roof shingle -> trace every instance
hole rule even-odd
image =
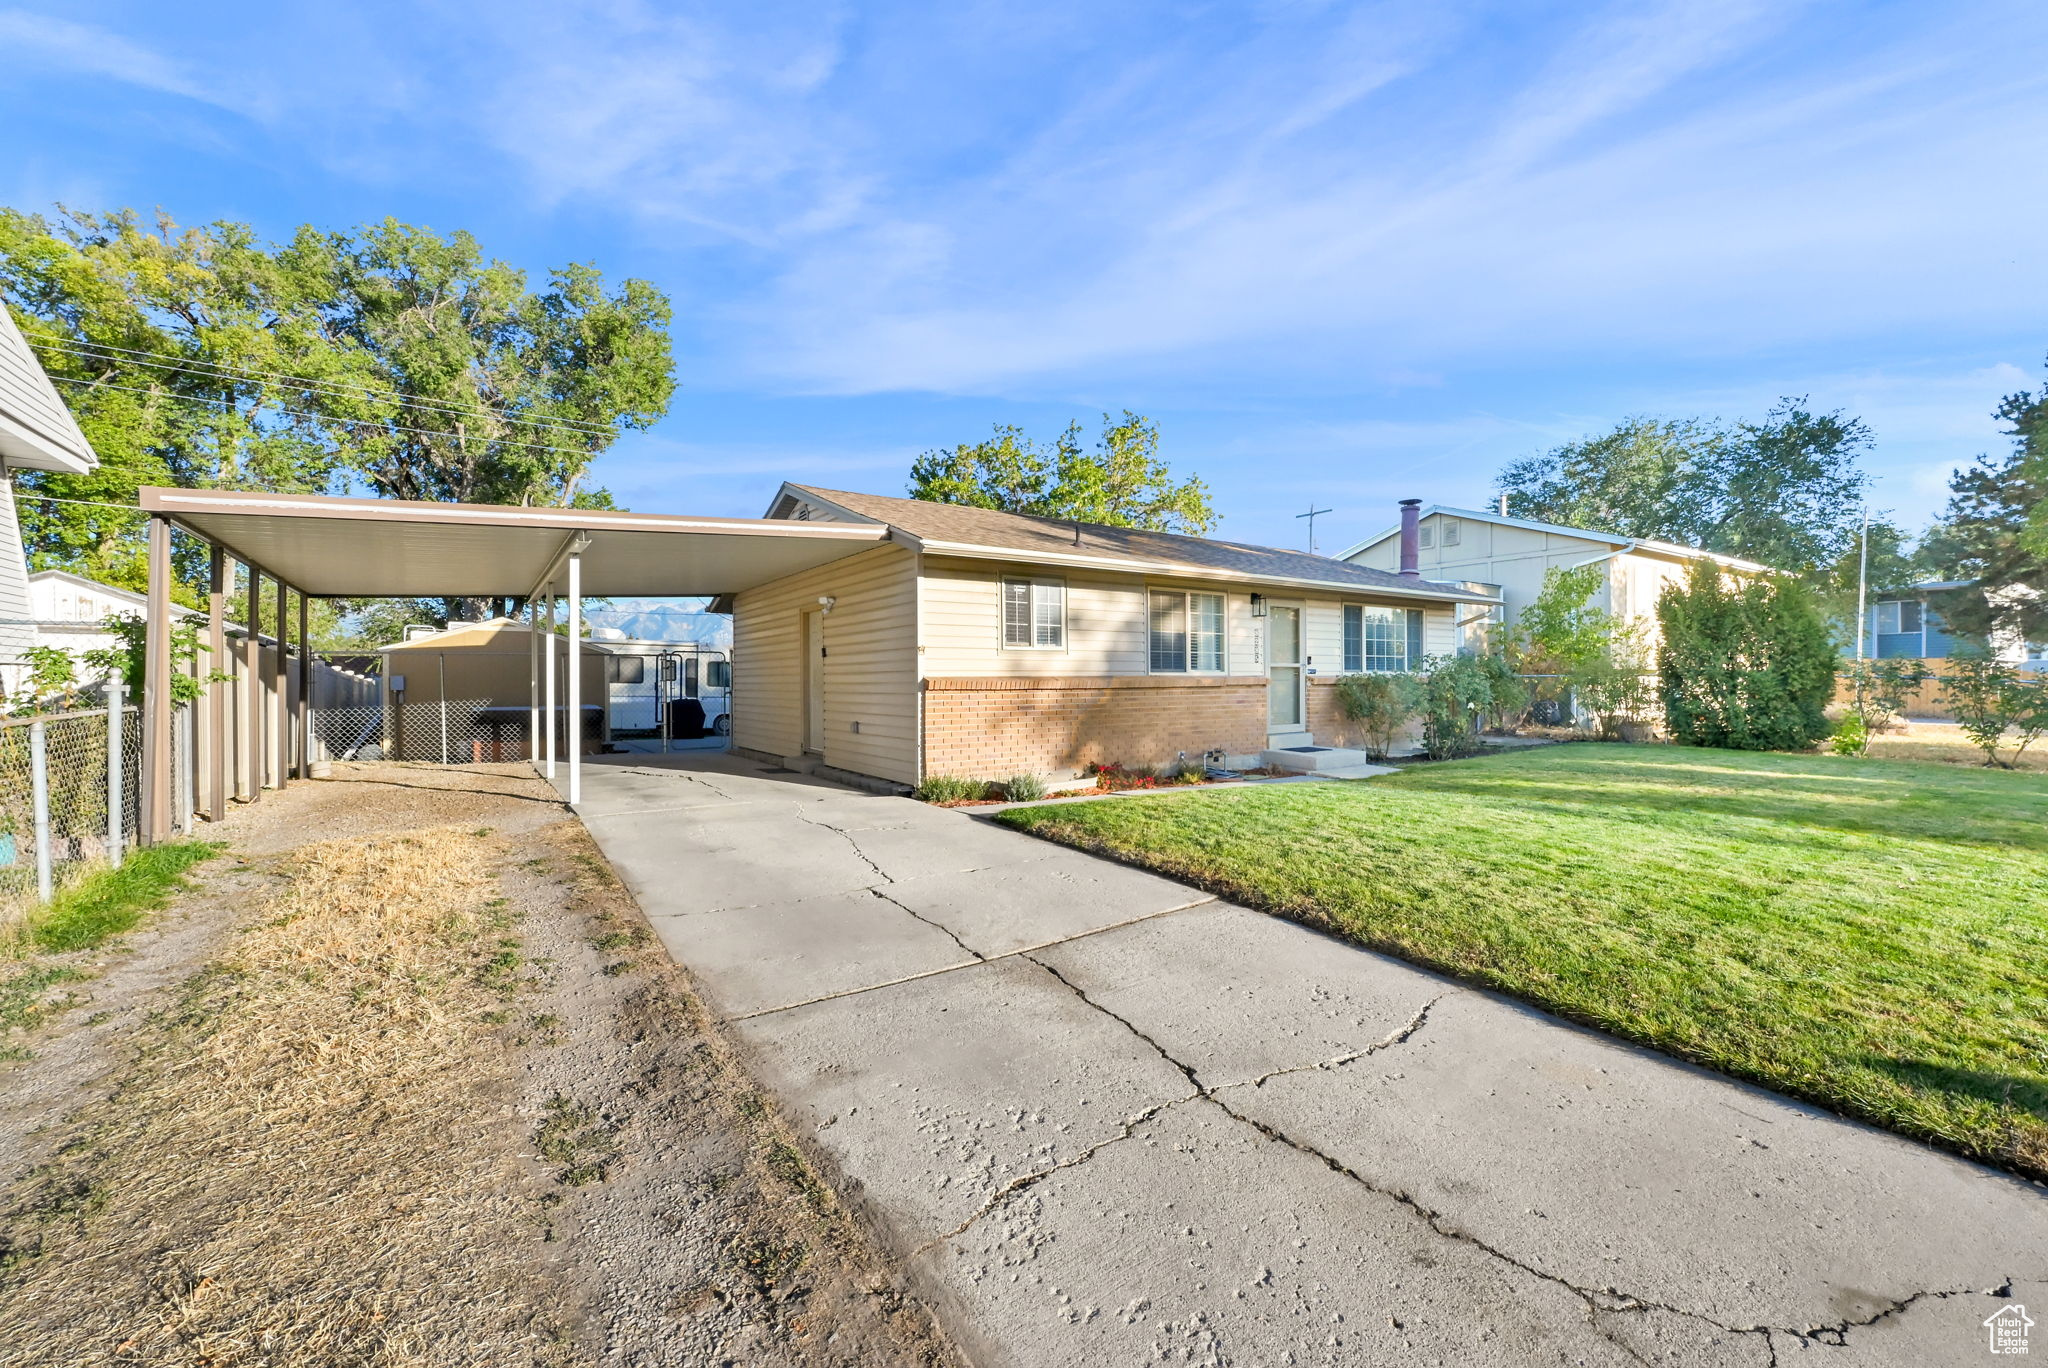
[[[922,541],[951,543],[1019,552],[1019,559],[1031,560],[1035,554],[1052,560],[1092,555],[1307,583],[1346,585],[1404,593],[1436,591],[1446,596],[1490,601],[1490,597],[1447,582],[1419,580],[1315,554],[1183,535],[918,500],[791,484],[790,490],[899,529]]]

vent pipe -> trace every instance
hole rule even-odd
[[[1399,572],[1403,577],[1419,578],[1419,508],[1422,501],[1418,498],[1402,499],[1399,504],[1401,511],[1399,553]]]

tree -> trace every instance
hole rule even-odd
[[[1513,515],[1625,536],[1655,538],[1748,558],[1790,572],[1808,574],[1833,561],[1857,535],[1866,478],[1857,461],[1872,442],[1868,426],[1841,413],[1816,414],[1805,408],[1806,399],[1782,399],[1761,422],[1739,422],[1730,429],[1695,420],[1628,419],[1610,433],[1572,443],[1507,466],[1498,480]]]
[[[1659,690],[1667,730],[1676,741],[1732,749],[1806,750],[1830,733],[1824,710],[1833,693],[1837,653],[1829,628],[1808,588],[1788,576],[1733,580],[1711,561],[1695,561],[1685,582],[1667,587],[1657,606],[1662,635],[1658,656]]]
[[[1015,426],[997,425],[990,440],[923,452],[912,465],[909,493],[919,499],[1100,524],[1201,535],[1218,521],[1206,484],[1195,476],[1179,481],[1158,455],[1159,430],[1148,420],[1127,410],[1119,422],[1104,414],[1101,437],[1093,451],[1083,449],[1079,422],[1068,425],[1049,449],[1031,441]]]
[[[1695,495],[1689,479],[1709,449],[1724,439],[1716,429],[1695,420],[1677,421],[1632,416],[1610,432],[1558,446],[1546,453],[1513,462],[1502,471],[1498,482],[1513,516],[1631,537],[1682,540],[1699,519],[1687,504]]]
[[[586,485],[589,464],[623,432],[658,420],[672,392],[668,301],[646,281],[626,280],[609,292],[593,267],[563,266],[536,292],[519,269],[486,257],[467,233],[443,236],[392,221],[344,234],[301,228],[286,245],[264,245],[248,226],[226,222],[185,229],[161,215],[151,230],[131,211],[45,218],[0,210],[0,289],[104,462],[90,475],[24,474],[24,492],[131,505],[141,484],[315,492],[362,485],[385,497],[609,507],[609,496]],[[33,559],[138,588],[143,579],[140,521],[131,515],[27,499],[22,516]]]
[[[1950,479],[1951,498],[1941,520],[1927,538],[1926,553],[1944,578],[1969,582],[1969,587],[1940,594],[1935,606],[1954,631],[1987,642],[2006,634],[2028,641],[2048,639],[2048,390],[2007,395],[1995,412],[2014,444],[2003,457],[1983,456]]]
[[[2048,678],[2025,674],[1982,649],[1960,652],[1948,662],[1951,673],[1944,678],[1944,695],[1963,732],[1986,756],[1985,765],[2016,768],[2019,756],[2048,729]],[[2009,730],[2017,734],[2017,744],[2012,761],[2000,760],[1999,751]]]

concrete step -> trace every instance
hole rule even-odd
[[[1383,770],[1362,750],[1308,744],[1296,747],[1268,749],[1261,754],[1261,761],[1266,767],[1306,774],[1321,774],[1345,770],[1345,777],[1357,777],[1349,772],[1363,768],[1376,771]]]

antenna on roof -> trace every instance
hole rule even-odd
[[[1315,534],[1315,518],[1334,511],[1330,509],[1316,510],[1312,501],[1310,511],[1300,515],[1296,515],[1297,519],[1307,519],[1309,527],[1309,550],[1311,554],[1317,554],[1317,544]]]
[[[1077,547],[1082,545],[1081,521],[1077,519],[1073,519],[1073,544]]]

